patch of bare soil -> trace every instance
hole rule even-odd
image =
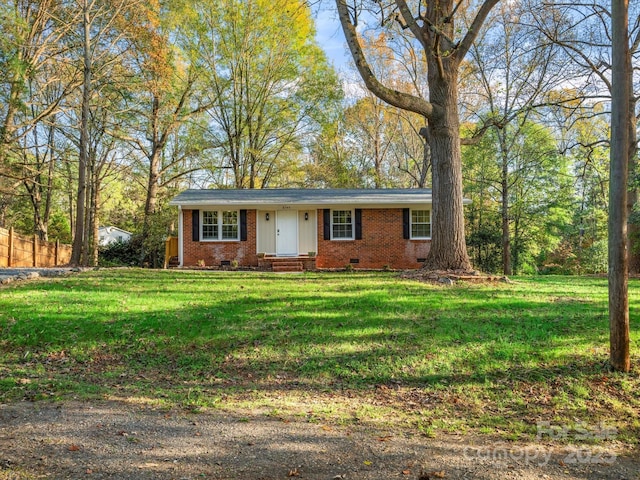
[[[474,270],[428,270],[422,269],[418,270],[405,271],[401,275],[402,278],[410,279],[420,281],[437,284],[451,285],[458,281],[462,281],[472,283],[493,283],[497,282],[510,283],[510,280],[505,276],[487,274]]]
[[[145,405],[116,402],[92,403],[71,402],[59,404],[24,402],[0,406],[0,480],[41,478],[64,479],[288,479],[376,479],[395,478],[418,479],[590,479],[640,479],[640,454],[612,441],[598,446],[561,446],[544,443],[494,443],[490,438],[463,436],[439,437],[435,439],[404,433],[400,430],[382,431],[370,426],[341,426],[313,423],[301,419],[277,418],[261,413],[240,417],[221,412],[191,413],[175,410],[160,410]]]

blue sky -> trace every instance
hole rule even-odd
[[[335,9],[335,5],[322,5],[316,10],[315,15],[317,34],[316,36],[319,44],[325,51],[329,59],[337,70],[343,73],[348,67],[348,62],[351,57],[348,51],[342,30]]]

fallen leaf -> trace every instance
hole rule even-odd
[[[86,472],[87,475],[91,475],[93,472],[93,470],[89,469],[87,469]]]
[[[288,476],[291,477],[299,476],[299,472],[298,472],[297,468],[293,468],[295,469],[290,470]]]
[[[332,427],[325,425],[323,425],[322,428],[323,430],[328,431],[332,431]]]
[[[73,444],[68,447],[69,452],[70,451],[79,451],[80,449],[81,448],[77,445]]]
[[[391,435],[385,435],[387,436],[382,436],[377,438],[378,441],[382,442],[386,442],[392,439],[394,437]]]
[[[372,462],[367,460],[366,459],[363,463],[368,466],[372,465]]]
[[[433,477],[440,478],[445,478],[446,476],[446,474],[444,470],[440,471],[435,471],[430,473]]]
[[[408,470],[403,470],[402,473],[404,475],[410,475],[411,473],[411,471],[407,469]]]

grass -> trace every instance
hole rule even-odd
[[[535,435],[538,421],[549,421],[552,425],[603,424],[615,427],[622,441],[637,443],[640,430],[640,392],[637,319],[639,281],[629,282],[634,372],[627,376],[607,371],[608,339],[606,279],[581,277],[521,277],[512,284],[438,286],[402,279],[392,273],[311,273],[290,276],[265,273],[160,271],[121,269],[89,272],[59,279],[25,283],[0,289],[0,402],[48,399],[121,399],[200,410],[214,407],[239,413],[261,411],[266,415],[341,423],[370,422],[406,427],[432,437],[440,432],[469,432],[517,438]]]

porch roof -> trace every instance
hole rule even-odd
[[[313,206],[349,205],[365,206],[402,205],[432,204],[432,189],[191,189],[180,193],[169,204],[185,207],[218,206],[263,206],[286,205]]]

